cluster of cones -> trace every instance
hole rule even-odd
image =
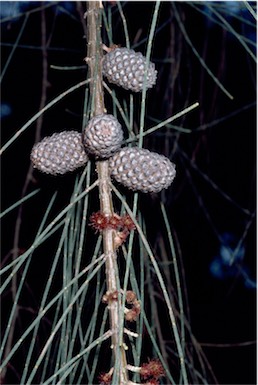
[[[45,138],[34,146],[31,153],[31,160],[35,168],[45,173],[53,175],[61,175],[75,170],[85,165],[91,157],[99,161],[108,159],[111,176],[118,182],[133,191],[140,191],[145,193],[158,192],[170,186],[176,174],[175,166],[169,159],[162,155],[137,147],[122,147],[123,139],[123,129],[118,120],[112,114],[100,114],[89,120],[82,133],[75,131],[64,131]],[[157,72],[153,63],[147,63],[145,58],[141,53],[125,48],[116,48],[104,48],[108,52],[104,57],[102,65],[103,74],[111,82],[133,92],[141,92],[144,87],[151,88],[156,83]]]

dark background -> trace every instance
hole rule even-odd
[[[161,195],[168,208],[169,216],[182,252],[193,332],[203,347],[220,384],[254,384],[256,377],[255,369],[256,309],[256,257],[255,252],[256,228],[255,224],[256,170],[256,66],[252,59],[234,36],[209,19],[207,9],[203,6],[204,15],[187,2],[176,2],[176,6],[194,46],[210,68],[234,97],[231,101],[216,85],[203,68],[182,35],[170,2],[164,2],[161,7],[158,25],[153,46],[152,59],[158,70],[157,87],[148,93],[148,115],[146,121],[147,128],[153,125],[152,118],[163,120],[197,100],[201,107],[173,123],[192,130],[191,134],[178,134],[172,130],[163,129],[145,139],[144,146],[170,157],[177,164],[177,176],[172,188]],[[47,102],[86,77],[86,67],[83,60],[86,55],[86,42],[76,2],[45,2],[1,2],[2,25],[1,49],[2,59],[2,71],[13,48],[24,21],[24,15],[17,15],[46,5],[46,35],[49,43],[47,51],[48,71]],[[30,118],[39,110],[42,83],[41,10],[30,14],[20,39],[2,80],[1,121],[2,145]],[[57,189],[59,210],[68,202],[75,176],[69,175],[59,178],[48,177],[35,171],[28,192],[40,186],[41,192],[24,206],[19,247],[24,250],[29,247],[34,237],[36,228],[52,193]],[[2,158],[2,210],[20,198],[30,163],[29,154],[35,140],[35,123],[7,149]],[[44,115],[41,137],[66,129],[81,130],[84,92],[80,89],[59,102]],[[154,2],[122,2],[132,46],[145,38],[149,31]],[[241,2],[228,2],[228,13],[225,18],[238,32],[255,43],[256,33],[255,29],[241,21],[237,16],[252,22],[252,18]],[[153,246],[158,241],[159,215],[156,196],[141,196],[140,200]],[[12,249],[17,209],[4,218],[2,226],[2,257],[5,263]],[[29,283],[31,295],[37,306],[44,275],[48,270],[46,261],[38,260]],[[114,42],[125,46],[122,24],[114,2],[107,2],[104,7],[111,7],[114,13]],[[226,246],[234,249],[241,239],[241,249],[231,267],[223,261],[223,252]],[[82,66],[76,70],[54,70],[50,65],[63,66]],[[146,39],[135,49],[144,53],[146,49]],[[210,125],[214,120],[231,115],[217,124]],[[7,305],[9,295],[3,299],[3,306]],[[206,123],[207,129],[197,129]],[[135,38],[141,28],[140,39]],[[41,249],[44,255],[44,245]]]

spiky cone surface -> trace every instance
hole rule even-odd
[[[139,52],[135,52],[134,50],[125,48],[116,48],[105,55],[103,59],[103,73],[106,77],[110,83],[113,83],[126,89],[136,92],[140,92],[143,90],[145,78],[145,72],[146,58]],[[148,66],[146,69],[146,88],[152,88],[156,81],[157,76],[157,72],[153,63],[149,62]]]
[[[140,191],[146,193],[157,193],[164,189],[168,188],[174,179],[176,174],[175,166],[169,159],[164,156],[148,150],[136,147],[132,148],[123,148],[112,157],[109,160],[110,174],[115,180],[133,191]]]
[[[86,127],[83,131],[82,139],[84,145],[87,152],[93,155],[97,158],[107,158],[113,155],[121,146],[123,139],[123,131],[121,126],[117,119],[113,115],[107,114],[102,114],[94,117],[89,121]]]
[[[72,171],[86,164],[88,160],[88,157],[82,144],[81,133],[74,131],[65,131],[58,133],[54,133],[52,136],[46,137],[41,141],[33,146],[30,157],[34,167],[42,172],[53,175],[64,174]]]

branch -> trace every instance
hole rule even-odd
[[[90,87],[90,91],[92,103],[91,112],[91,117],[105,113],[103,85],[102,84],[102,69],[101,65],[102,57],[101,28],[101,12],[102,4],[98,1],[89,1],[87,4],[87,36],[88,38],[87,61],[89,68],[89,76],[91,80]],[[112,375],[117,377],[117,382],[121,385],[128,383],[127,366],[125,350],[125,346],[123,342],[119,344],[119,328],[123,314],[122,310],[120,306],[120,301],[109,301],[110,326],[112,333],[112,349],[114,360],[118,362],[114,367],[119,369]],[[106,258],[106,272],[107,290],[111,292],[119,291],[120,287],[118,272],[116,249],[114,241],[114,232],[111,228],[103,229],[103,247]],[[106,216],[111,216],[113,213],[113,208],[110,184],[110,178],[108,166],[108,161],[97,161],[97,168],[99,183],[99,195],[101,212]]]

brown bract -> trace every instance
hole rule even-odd
[[[140,372],[141,377],[142,377],[145,379],[147,379],[151,377],[154,379],[152,380],[157,380],[159,377],[164,376],[164,369],[160,361],[156,359],[154,359],[146,363],[142,364],[142,366]],[[154,382],[150,382],[151,380],[149,380],[150,384]]]
[[[108,373],[101,373],[98,378],[101,385],[107,385],[111,384],[112,376],[112,374]]]
[[[107,228],[109,220],[107,216],[106,216],[102,213],[99,211],[97,212],[92,214],[89,219],[90,220],[90,224],[89,225],[93,227],[96,231],[101,231]]]
[[[130,216],[127,214],[123,216],[119,216],[118,214],[114,213],[113,215],[109,216],[104,215],[101,211],[97,211],[99,212],[93,213],[90,217],[90,226],[92,226],[95,230],[100,231],[101,231],[107,228],[110,228],[117,231],[121,237],[126,239],[127,236],[129,231],[134,230],[136,227]]]

